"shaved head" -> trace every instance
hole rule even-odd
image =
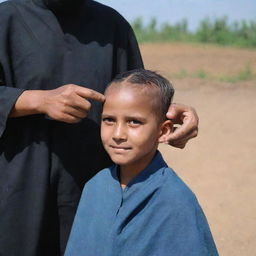
[[[153,111],[157,114],[157,117],[161,120],[166,120],[166,114],[168,110],[172,100],[174,94],[174,90],[171,84],[167,79],[153,71],[141,69],[137,69],[130,71],[126,72],[119,75],[110,83],[106,90],[105,95],[109,94],[113,90],[120,90],[123,88],[131,87],[131,89],[136,90],[138,94],[140,93],[149,98],[147,99],[153,107]]]

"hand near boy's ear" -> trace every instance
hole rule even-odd
[[[198,134],[198,129],[199,119],[197,114],[194,108],[182,104],[178,104],[172,103],[174,104],[171,104],[167,114],[166,115],[168,119],[172,120],[173,124],[176,125],[181,125],[177,127],[176,126],[173,132],[168,135],[167,143],[172,146],[179,148],[184,148],[187,142],[192,138],[196,137]]]

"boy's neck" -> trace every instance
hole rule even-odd
[[[124,188],[128,185],[130,181],[132,181],[135,177],[139,175],[139,173],[145,169],[150,163],[154,157],[156,152],[154,152],[154,153],[147,156],[142,159],[135,162],[135,163],[124,165],[120,165],[120,177],[119,175],[120,183],[121,187]]]

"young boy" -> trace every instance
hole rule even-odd
[[[170,104],[174,91],[169,82],[161,76],[151,71],[145,70],[134,70],[120,75],[110,84],[105,93],[106,100],[103,107],[101,133],[102,141],[105,149],[111,158],[115,165],[100,172],[89,181],[85,186],[75,218],[65,254],[67,256],[199,256],[218,255],[207,221],[193,193],[167,165],[157,150],[158,143],[165,142],[168,134],[172,132],[172,122],[166,119],[165,115]]]

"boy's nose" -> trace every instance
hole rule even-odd
[[[125,127],[121,124],[120,124],[116,125],[116,126],[113,133],[113,140],[117,143],[119,143],[127,140],[127,136]]]

